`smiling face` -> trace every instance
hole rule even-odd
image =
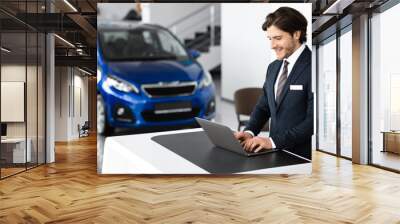
[[[280,29],[273,25],[269,27],[268,27],[266,31],[267,33],[267,37],[270,41],[271,45],[271,49],[275,51],[277,59],[282,60],[290,56],[295,50],[301,46],[299,39],[300,37],[301,32],[299,31],[294,32],[293,35]]]

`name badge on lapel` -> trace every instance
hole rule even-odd
[[[303,85],[290,85],[290,90],[303,90]]]

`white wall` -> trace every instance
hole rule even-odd
[[[207,5],[210,5],[210,3],[141,3],[142,11],[142,23],[153,23],[158,24],[164,26],[168,26],[181,18],[190,14]],[[135,2],[131,3],[98,3],[98,7],[99,11],[98,20],[101,21],[105,20],[112,21],[122,20],[127,14],[131,10],[135,9]]]
[[[69,77],[70,69],[67,67],[56,67],[55,70],[55,141],[68,141],[68,128],[69,108],[69,97],[68,93],[69,91],[70,75]]]
[[[1,110],[1,122],[25,122],[24,114],[25,90],[25,82],[9,82],[1,81],[1,108],[5,108]]]
[[[221,7],[221,93],[222,97],[229,100],[233,100],[233,95],[236,90],[248,87],[262,87],[264,82],[268,64],[275,60],[275,55],[272,51],[267,41],[266,33],[261,28],[267,14],[271,13],[281,6],[287,6],[295,8],[303,14],[308,21],[307,38],[307,45],[311,48],[311,3],[282,4],[272,3],[223,3]]]
[[[180,19],[208,5],[212,5],[209,3],[154,3],[149,5],[150,15],[150,22],[152,23],[159,24],[164,26],[168,26]]]
[[[163,3],[161,4],[150,4],[149,8],[149,12],[150,18],[149,22],[152,23],[161,25],[170,29],[182,40],[186,38],[193,38],[195,32],[201,32],[206,31],[207,26],[210,24],[210,9],[206,7],[208,7],[215,4],[215,13],[218,14],[220,4],[202,3]],[[180,22],[175,28],[170,25],[189,15],[194,13],[199,10],[201,10],[192,17],[190,17]],[[215,20],[215,24],[220,24],[219,20]],[[202,8],[207,8],[202,10]]]
[[[55,141],[67,141],[79,138],[78,137],[78,124],[83,125],[84,121],[88,121],[88,78],[84,76],[79,70],[69,67],[56,67],[55,98],[55,122],[56,126]],[[82,115],[80,112],[80,105],[82,110]]]
[[[75,107],[74,108],[75,111],[73,119],[72,127],[72,135],[74,138],[78,137],[78,131],[77,126],[78,124],[83,125],[85,121],[88,121],[88,104],[89,106],[88,99],[88,77],[86,76],[80,76],[84,73],[80,73],[79,71],[75,70],[74,83],[74,97],[73,95]],[[80,114],[80,109],[82,110]],[[75,73],[78,72],[78,74]]]

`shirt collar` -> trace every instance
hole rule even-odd
[[[286,60],[290,63],[288,64],[293,66],[305,48],[305,44],[302,44],[299,48],[294,51],[288,58],[284,59],[285,60]]]

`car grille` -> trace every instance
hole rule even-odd
[[[169,83],[147,84],[142,85],[142,89],[148,96],[153,98],[158,97],[168,97],[179,96],[192,95],[194,92],[196,88],[197,84],[196,82],[173,82]]]
[[[141,113],[144,120],[149,122],[166,121],[181,120],[193,118],[198,116],[200,109],[198,108],[191,108],[193,109],[189,112],[181,112],[162,114],[156,114],[155,111],[151,110],[152,111],[144,111]]]

